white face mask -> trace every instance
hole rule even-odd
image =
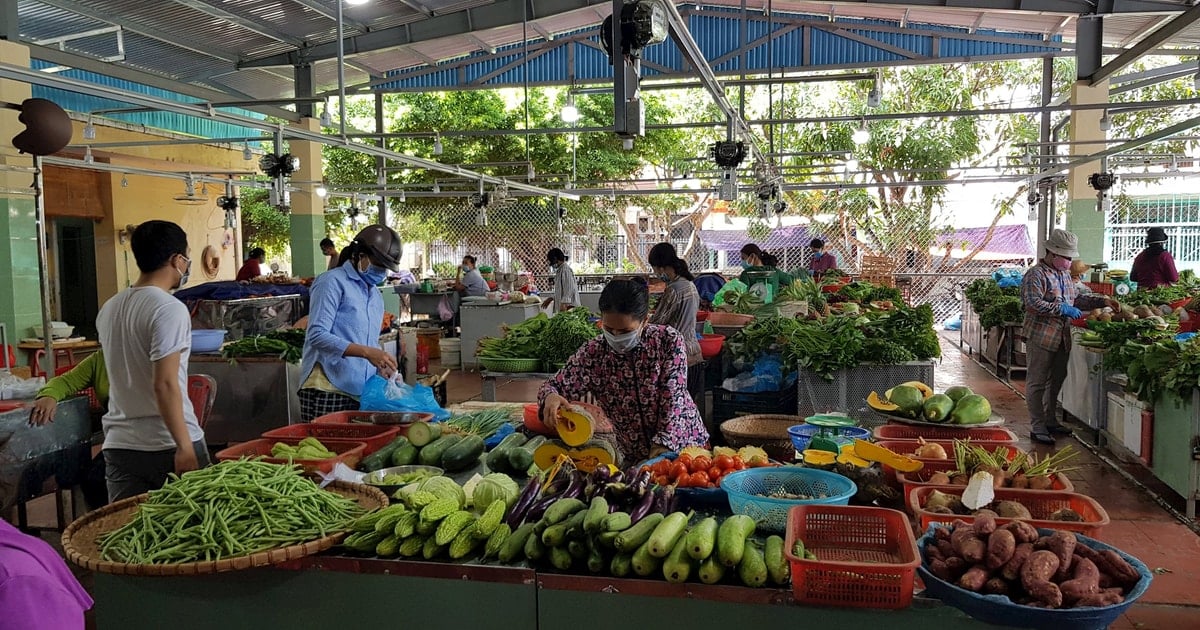
[[[176,289],[181,288],[188,282],[190,275],[191,261],[189,257],[183,256],[187,264],[185,271],[181,272],[176,268],[174,269],[181,275],[179,283],[176,287]]]
[[[619,354],[624,354],[637,347],[640,343],[640,337],[641,329],[640,329],[617,335],[605,330],[601,331],[607,343],[611,349]]]

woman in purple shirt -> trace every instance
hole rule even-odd
[[[566,365],[543,386],[539,394],[543,423],[552,428],[555,424],[559,409],[570,400],[579,400],[589,393],[613,425],[619,447],[626,463],[638,462],[670,450],[707,443],[709,437],[699,412],[687,389],[688,356],[683,339],[677,331],[665,326],[647,324],[649,298],[646,286],[630,280],[614,280],[605,287],[599,298],[603,336],[587,343],[569,359]]]
[[[819,277],[827,271],[837,268],[837,262],[836,257],[833,253],[825,251],[825,242],[820,239],[813,239],[810,243],[811,257],[808,267],[813,276]]]
[[[37,538],[24,534],[7,522],[0,520],[0,628],[36,628],[40,630],[77,630],[85,627],[84,613],[92,607],[93,601],[80,585],[62,559],[49,544]]]
[[[1134,260],[1131,271],[1130,279],[1138,284],[1138,288],[1147,290],[1163,286],[1170,286],[1177,282],[1179,277],[1172,255],[1165,249],[1168,238],[1164,229],[1159,226],[1148,229],[1147,246]]]

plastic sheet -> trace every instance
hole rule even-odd
[[[59,487],[69,487],[82,482],[90,461],[91,421],[87,397],[76,397],[59,404],[54,422],[41,426],[29,426],[29,409],[22,408],[0,414],[0,510],[8,509],[17,503],[40,496],[47,480],[54,479]]]

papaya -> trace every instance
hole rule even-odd
[[[915,418],[919,416],[923,410],[924,398],[922,391],[913,386],[905,385],[900,385],[890,389],[888,398],[889,402],[899,407],[900,413],[911,418]]]
[[[920,391],[924,399],[927,399],[935,394],[934,390],[928,385],[919,381],[909,381],[901,384],[901,385],[915,388]]]
[[[880,397],[877,392],[872,391],[867,398],[866,402],[871,409],[885,413],[894,413],[900,410],[899,406],[893,404],[881,398]]]
[[[955,402],[947,395],[943,394],[936,394],[925,400],[923,407],[923,416],[926,421],[939,423],[947,421],[955,406]]]
[[[968,387],[964,386],[953,386],[946,390],[945,395],[947,396],[956,403],[965,396],[975,393]]]
[[[617,461],[616,453],[612,446],[605,441],[592,439],[577,447],[570,447],[557,440],[551,440],[540,446],[534,451],[533,458],[534,462],[540,469],[545,470],[553,466],[559,455],[564,455],[571,459],[579,470],[586,472],[591,472],[600,464],[616,465]]]
[[[990,403],[985,397],[975,394],[965,396],[958,401],[950,415],[951,423],[964,425],[984,423],[991,418],[991,408]]]

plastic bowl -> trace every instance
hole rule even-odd
[[[788,434],[796,451],[802,452],[808,449],[811,438],[822,431],[822,427],[806,424],[799,424],[788,428]],[[863,427],[852,427],[827,428],[830,434],[853,439],[871,440],[871,430]]]
[[[220,349],[224,341],[227,331],[223,330],[202,329],[192,331],[192,337],[191,352],[196,353],[216,352]]]
[[[788,514],[792,507],[811,504],[844,505],[857,493],[857,486],[853,481],[840,474],[807,468],[785,466],[742,470],[723,476],[720,485],[727,493],[731,512],[748,516],[754,519],[760,531],[785,532]],[[769,497],[764,495],[781,490],[789,493],[813,495],[813,499],[790,499]]]
[[[713,334],[702,334],[699,340],[699,345],[703,359],[710,359],[716,357],[721,353],[725,339],[725,335]]]
[[[363,478],[363,483],[378,488],[390,497],[398,490],[405,486],[419,481],[412,481],[404,484],[388,485],[380,483],[388,474],[403,474],[417,472],[428,473],[427,477],[440,476],[444,475],[444,470],[438,467],[421,465],[407,465],[385,468],[365,474]]]
[[[708,320],[710,315],[710,311],[698,311],[696,317],[696,322],[703,322]]]

